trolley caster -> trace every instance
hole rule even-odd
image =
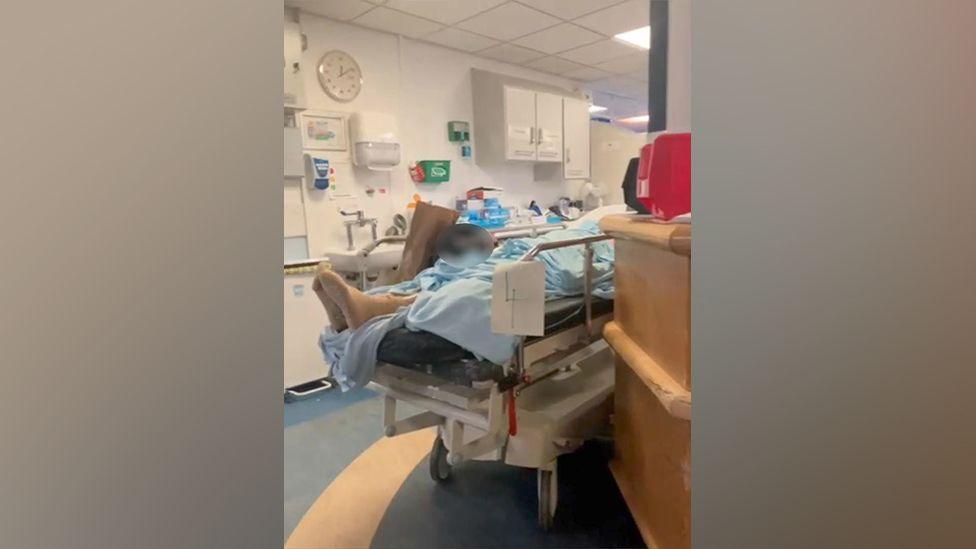
[[[429,456],[429,470],[431,478],[436,482],[441,483],[445,482],[451,478],[452,467],[447,458],[448,451],[441,437],[439,435],[435,440]]]
[[[550,469],[537,469],[538,493],[538,524],[541,530],[545,531],[549,531],[552,526],[557,503],[556,491],[557,487],[557,483],[555,469],[549,470]]]

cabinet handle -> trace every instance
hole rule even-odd
[[[570,149],[567,147],[565,150],[565,162],[568,163],[570,162]]]
[[[537,142],[541,144],[542,142],[542,128],[540,127],[536,129],[538,133]]]
[[[529,144],[534,144],[535,142],[535,128],[530,128],[530,137]]]

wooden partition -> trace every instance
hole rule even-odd
[[[614,424],[616,449],[611,469],[648,546],[663,549],[690,548],[690,455],[691,381],[690,341],[690,269],[691,227],[687,224],[660,224],[632,215],[607,216],[601,223],[602,230],[615,237],[616,269],[615,319],[604,327],[604,335],[616,354],[616,378]]]

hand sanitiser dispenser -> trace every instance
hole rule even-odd
[[[352,158],[354,166],[379,171],[390,171],[400,163],[400,147],[396,134],[397,129],[395,117],[389,114],[370,112],[354,113],[350,118],[350,132],[352,140]]]
[[[329,188],[332,181],[334,181],[334,168],[330,167],[328,159],[310,154],[304,153],[305,175],[305,180],[310,189],[321,190],[325,190]]]

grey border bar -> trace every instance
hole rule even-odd
[[[3,170],[0,209],[0,421],[0,546],[15,548],[270,548],[282,544],[282,346],[281,241],[282,5],[272,2],[87,0],[83,2],[7,2],[0,18],[0,64],[4,84],[0,93],[0,164]]]
[[[976,344],[976,244],[976,104],[975,35],[976,3],[966,0],[695,1],[693,8],[694,241],[692,282],[693,382],[695,397],[692,436],[692,540],[695,548],[956,548],[973,546],[976,445]]]
[[[669,27],[669,0],[651,0],[649,4],[651,33],[651,46],[648,56],[649,69],[648,90],[648,111],[649,115],[648,132],[664,131],[667,127],[667,90]]]

